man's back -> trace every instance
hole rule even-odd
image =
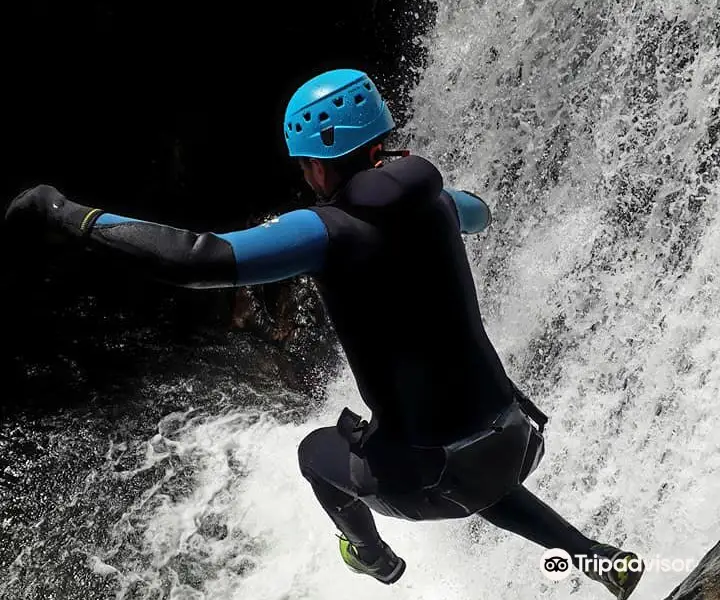
[[[311,209],[323,219],[330,236],[329,253],[325,267],[316,279],[364,399],[378,419],[381,429],[410,443],[427,445],[447,442],[474,430],[512,400],[511,385],[495,351],[487,337],[480,317],[475,289],[452,199],[442,189],[442,177],[432,164],[419,157],[411,156],[356,175],[329,205]]]

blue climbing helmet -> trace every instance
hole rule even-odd
[[[340,69],[326,72],[309,80],[294,93],[287,106],[284,125],[285,139],[291,157],[310,157],[327,159],[340,157],[391,131],[395,124],[388,108],[372,80],[364,72],[350,69]]]

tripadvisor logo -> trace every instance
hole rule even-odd
[[[545,551],[541,559],[541,569],[547,578],[553,581],[559,581],[564,579],[570,575],[572,563],[571,555],[564,550],[557,548],[553,548]]]
[[[542,556],[540,567],[544,575],[552,581],[560,581],[570,576],[574,561],[583,572],[592,571],[602,574],[615,570],[628,570],[632,572],[648,571],[663,572],[683,572],[687,573],[691,571],[695,563],[694,559],[671,559],[658,556],[650,558],[635,556],[629,559],[623,557],[612,561],[610,558],[580,554],[572,556],[563,549],[555,548],[544,551]]]

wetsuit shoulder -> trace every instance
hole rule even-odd
[[[351,179],[342,194],[344,201],[351,206],[380,208],[391,206],[409,199],[415,201],[436,198],[442,190],[443,180],[441,173],[431,162],[419,156],[410,155],[404,158],[396,160],[382,166],[359,173]]]

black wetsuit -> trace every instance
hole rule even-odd
[[[420,520],[465,517],[474,511],[471,505],[455,503],[451,494],[439,500],[422,488],[443,468],[443,455],[428,449],[419,454],[413,446],[432,447],[449,443],[483,429],[515,400],[514,388],[484,330],[473,279],[462,239],[457,205],[443,189],[441,176],[431,163],[413,156],[381,168],[360,173],[325,206],[312,209],[325,222],[330,238],[327,266],[316,278],[363,398],[373,413],[371,432],[358,444],[351,444],[334,426],[313,431],[299,446],[300,467],[326,511],[339,528],[356,546],[372,546],[379,539],[368,507],[384,515]],[[499,502],[479,513],[487,519],[548,547],[560,546],[572,553],[586,551],[591,542],[521,486],[516,486]]]

